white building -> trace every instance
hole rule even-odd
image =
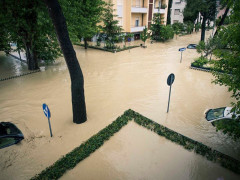
[[[184,7],[185,9],[186,4],[185,0],[172,0],[171,16],[171,24],[177,23],[178,22],[183,23],[183,17],[184,19],[183,13]]]

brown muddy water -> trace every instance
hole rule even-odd
[[[240,160],[240,143],[232,140],[228,136],[216,131],[214,127],[204,119],[204,111],[209,108],[228,106],[232,100],[226,87],[222,87],[211,83],[213,76],[209,73],[189,69],[190,64],[198,55],[195,50],[186,50],[183,54],[183,60],[181,64],[178,49],[192,43],[199,43],[200,33],[176,38],[166,43],[147,44],[147,49],[137,48],[115,54],[91,49],[85,50],[81,47],[75,47],[76,52],[85,77],[85,91],[88,119],[86,123],[78,125],[72,123],[70,80],[65,62],[61,59],[53,65],[47,67],[46,71],[6,81],[0,82],[0,121],[9,121],[15,123],[23,133],[25,138],[20,144],[0,150],[0,179],[6,180],[13,179],[28,179],[54,163],[58,159],[76,147],[109,124],[125,111],[130,108],[157,122],[166,126],[195,140],[199,141],[213,148]],[[73,170],[64,175],[62,179],[214,179],[218,178],[233,179],[239,179],[240,176],[204,159],[200,156],[186,150],[132,123],[125,127],[96,152],[82,162]],[[174,73],[176,78],[172,88],[172,94],[170,108],[170,112],[166,114],[169,88],[165,82],[170,73]],[[54,138],[50,138],[47,120],[42,111],[42,103],[48,104],[52,114],[51,120]],[[1,62],[0,73],[5,72],[5,65]],[[4,59],[3,54],[0,60]]]

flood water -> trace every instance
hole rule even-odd
[[[189,69],[190,64],[198,55],[196,51],[187,49],[183,54],[183,60],[181,64],[178,49],[192,43],[197,43],[200,39],[200,33],[177,38],[165,43],[148,43],[146,49],[137,48],[118,53],[111,53],[90,49],[86,51],[81,47],[74,47],[85,78],[85,94],[87,109],[88,121],[80,125],[72,124],[72,118],[70,80],[66,64],[61,57],[54,65],[47,67],[46,71],[6,81],[0,82],[0,121],[9,121],[15,123],[23,133],[25,138],[20,144],[0,150],[0,165],[1,179],[28,179],[54,163],[58,159],[88,139],[113,121],[125,111],[130,108],[151,119],[191,138],[201,142],[217,150],[240,160],[240,143],[232,140],[228,136],[216,131],[214,127],[204,119],[204,113],[206,109],[226,106],[230,106],[231,98],[231,93],[227,92],[227,88],[212,84],[213,77],[210,73]],[[207,175],[212,173],[211,178],[224,177],[235,180],[238,176],[206,160],[200,156],[190,152],[146,130],[142,129],[135,124],[129,124],[111,139],[101,148],[87,159],[80,163],[73,171],[69,171],[63,178],[81,179],[81,171],[94,172],[91,179],[97,179],[101,177],[109,179],[142,179],[140,175],[145,175],[143,179],[169,179],[168,177],[175,179],[181,174],[180,179],[208,179]],[[47,103],[51,111],[52,116],[51,120],[53,133],[53,138],[50,138],[47,120],[44,115],[41,108],[42,103]],[[167,115],[167,108],[169,88],[166,82],[169,73],[175,73],[175,81],[172,87],[170,110]],[[4,59],[0,67],[1,74],[8,71],[4,69],[9,66]],[[163,172],[156,170],[163,167],[161,160],[170,169]],[[156,160],[147,151],[155,152]],[[176,171],[170,172],[173,164]],[[7,63],[14,64],[14,59]],[[98,161],[102,162],[97,169]],[[1,62],[5,57],[1,54]],[[148,168],[143,166],[146,161]],[[165,147],[158,152],[159,147]],[[82,179],[86,179],[83,173]],[[171,157],[175,157],[175,161]]]

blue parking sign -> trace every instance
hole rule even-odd
[[[51,114],[49,109],[47,105],[45,103],[41,106],[43,107],[43,111],[46,117],[49,118],[51,117]]]

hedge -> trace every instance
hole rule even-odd
[[[137,45],[133,46],[127,46],[123,48],[118,49],[114,49],[100,48],[102,47],[88,45],[87,47],[90,48],[96,49],[109,52],[116,53],[114,52],[119,52],[127,50],[138,47],[141,47],[139,46],[135,46]],[[84,44],[76,43],[73,44],[76,45],[83,46],[84,48]]]
[[[123,115],[119,117],[109,125],[103,129],[69,153],[57,161],[51,166],[47,168],[40,173],[33,177],[32,180],[47,179],[57,179],[61,177],[66,171],[72,169],[80,162],[94,152],[103,145],[105,141],[109,140],[111,136],[113,136],[117,132],[124,126],[128,124],[129,121],[134,120],[138,125],[142,126],[171,141],[182,146],[187,150],[192,151],[205,157],[209,160],[214,162],[236,173],[240,174],[240,161],[213,149],[203,144],[185,136],[170,129],[153,121],[130,109],[123,114]]]
[[[32,74],[38,72],[40,72],[40,69],[36,70],[29,72],[18,75],[8,77],[0,79],[0,81],[3,81],[12,79],[24,76]]]

